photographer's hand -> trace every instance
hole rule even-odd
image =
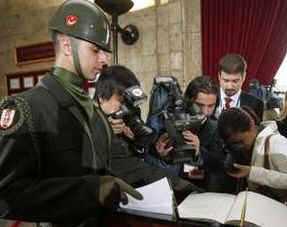
[[[127,137],[131,139],[134,139],[134,134],[128,126],[126,126],[126,125],[122,119],[116,119],[110,118],[109,121],[111,125],[112,129],[115,134],[123,134]]]
[[[251,169],[251,167],[249,166],[237,164],[233,164],[233,166],[237,169],[239,170],[235,173],[226,173],[229,175],[236,178],[241,178],[248,177],[250,173]]]
[[[158,153],[160,156],[161,157],[167,157],[170,153],[171,150],[173,150],[173,146],[170,145],[170,141],[171,142],[169,138],[167,133],[165,133],[161,135],[158,140],[156,144],[156,149]]]
[[[134,139],[135,136],[131,129],[127,126],[125,125],[123,132],[123,134],[127,137],[131,139]]]
[[[186,144],[191,144],[193,147],[194,145],[194,147],[198,154],[200,146],[200,141],[197,135],[193,134],[191,131],[185,130],[187,131],[183,131],[182,134],[185,140]]]
[[[125,124],[122,119],[117,119],[109,118],[109,121],[111,125],[112,129],[115,134],[120,134],[124,132]]]

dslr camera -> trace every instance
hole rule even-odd
[[[168,134],[170,139],[173,141],[173,145],[175,149],[173,156],[173,162],[176,163],[187,162],[195,164],[195,150],[193,146],[189,144],[186,144],[182,134],[183,131],[188,130],[193,133],[197,134],[199,130],[201,125],[205,122],[207,118],[201,111],[199,107],[195,103],[189,106],[185,103],[183,99],[182,94],[180,87],[176,78],[172,76],[161,76],[154,79],[155,86],[162,86],[166,90],[167,94],[167,99],[162,108],[161,115],[162,113],[165,128]]]
[[[224,145],[224,150],[226,154],[226,157],[224,161],[224,168],[226,172],[233,173],[237,173],[238,171],[239,170],[232,165],[235,163],[243,165],[250,165],[252,154],[252,152],[245,149],[243,144],[239,142],[230,142]]]
[[[143,103],[148,99],[141,87],[137,85],[128,88],[124,90],[123,95],[123,102],[118,111],[113,113],[109,115],[109,118],[118,119],[122,119],[124,122],[131,130],[134,133],[135,139],[134,141],[136,145],[139,145],[140,147],[147,148],[154,137],[154,133],[152,129],[144,124],[144,123],[141,119],[140,114],[141,116],[141,111],[139,105]]]

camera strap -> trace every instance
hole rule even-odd
[[[286,195],[287,191],[285,190],[279,189],[275,189],[268,186],[263,185],[259,185],[256,190],[257,191],[265,195],[283,203],[286,204],[287,200]],[[263,167],[269,170],[270,170],[269,158],[270,142],[270,138],[276,134],[271,134],[266,137],[266,138],[264,146],[264,158]]]
[[[263,167],[270,170],[269,160],[269,156],[270,140],[271,136],[275,135],[273,134],[269,134],[271,135],[268,135],[265,141],[264,150],[264,160]]]

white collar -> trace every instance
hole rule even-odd
[[[236,104],[231,106],[234,106],[239,107],[240,103],[239,105],[239,99],[241,92],[241,88],[237,93],[230,97],[232,100],[231,104],[234,103],[232,104]],[[222,88],[220,88],[221,103],[222,109],[225,104],[225,99],[227,96]]]
[[[241,93],[241,88],[239,91],[229,98],[232,98],[232,100],[237,100],[239,97]],[[227,96],[222,88],[220,88],[221,99],[224,100],[225,100],[225,99]]]

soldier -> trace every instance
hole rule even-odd
[[[94,80],[97,75],[108,63],[108,53],[110,49],[109,23],[101,9],[95,4],[86,0],[68,0],[59,7],[49,24],[56,53],[55,65],[45,76],[37,86],[17,96],[4,98],[0,104],[0,213],[3,218],[35,222],[50,222],[60,226],[102,226],[103,209],[108,208],[116,208],[126,192],[138,199],[142,199],[141,195],[129,185],[117,178],[109,175],[110,138],[111,132],[105,117],[81,86],[87,80]]]

